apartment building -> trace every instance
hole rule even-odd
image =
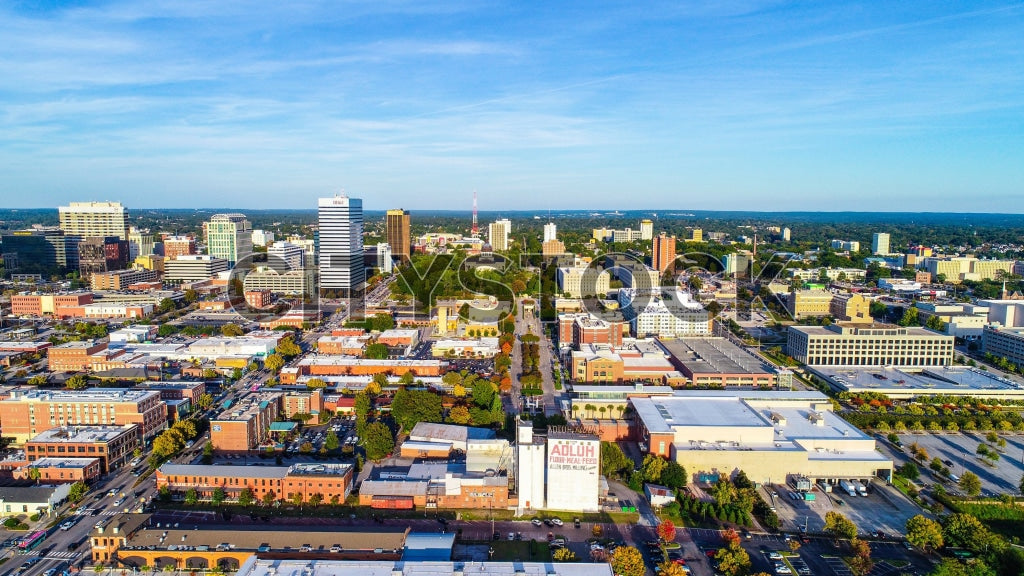
[[[643,338],[651,336],[663,338],[674,338],[709,335],[711,331],[711,320],[709,314],[700,303],[692,300],[688,292],[672,289],[656,289],[640,290],[623,288],[618,291],[618,300],[624,316],[629,322],[632,335],[637,338]]]
[[[143,438],[148,440],[164,429],[167,422],[166,407],[158,392],[115,388],[93,388],[79,391],[66,391],[32,390],[14,393],[7,399],[0,401],[0,418],[5,436],[13,438],[16,444],[20,444],[37,435],[53,428],[68,426],[103,425],[120,426],[137,425]]]
[[[270,438],[269,427],[276,419],[281,410],[281,393],[263,392],[249,395],[236,404],[230,405],[210,420],[211,441],[215,450],[222,452],[246,452],[258,448]]]
[[[813,366],[898,366],[903,367],[926,366],[947,366],[952,364],[954,337],[918,327],[902,327],[884,324],[865,324],[837,323],[826,327],[808,326],[791,326],[788,331],[787,351],[789,355],[802,363]]]
[[[571,346],[578,350],[582,345],[593,344],[604,344],[614,348],[622,346],[623,335],[626,324],[625,320],[619,316],[616,320],[609,320],[584,312],[585,313],[563,314],[558,315],[559,335],[559,346]]]
[[[314,389],[306,391],[290,391],[281,397],[281,406],[282,412],[285,418],[290,418],[297,414],[311,414],[315,416],[324,410],[324,398],[322,389]]]
[[[559,267],[557,271],[557,280],[559,292],[571,298],[582,298],[600,295],[606,295],[610,290],[610,274],[594,267]]]

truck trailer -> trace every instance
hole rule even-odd
[[[848,480],[843,479],[838,482],[840,486],[849,496],[857,496],[857,491],[854,485]]]

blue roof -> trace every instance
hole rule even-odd
[[[297,426],[296,422],[275,421],[271,423],[269,429],[273,432],[285,432],[293,430]]]
[[[407,535],[402,561],[447,561],[451,560],[455,539],[455,533],[433,533],[411,532]]]

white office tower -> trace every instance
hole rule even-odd
[[[543,232],[543,242],[547,242],[552,241],[557,239],[557,225],[553,222],[544,225]]]
[[[320,284],[321,291],[334,293],[339,297],[350,297],[357,296],[363,292],[365,283],[365,271],[363,263],[363,216],[361,199],[349,198],[343,194],[329,198],[320,198],[318,204]]]
[[[268,263],[270,267],[280,272],[300,269],[304,267],[305,256],[303,248],[287,241],[277,241],[267,248],[268,258]]]
[[[231,213],[229,214],[217,214],[212,216],[206,227],[207,254],[217,258],[227,260],[230,268],[252,256],[252,229],[251,224],[246,218],[244,214]]]
[[[787,227],[782,229],[782,240],[786,242],[792,241],[791,240],[791,229]]]
[[[872,246],[872,252],[876,255],[888,255],[890,252],[890,233],[873,233]]]
[[[520,515],[527,510],[540,510],[545,508],[545,444],[542,437],[534,438],[532,421],[517,421],[516,470],[516,482],[519,498],[518,510]]]
[[[653,239],[653,221],[648,219],[640,221],[640,239],[644,241],[649,241]]]
[[[128,234],[129,248],[129,265],[133,262],[140,256],[150,255],[154,253],[154,242],[152,234],[145,234],[134,226],[131,226]]]
[[[387,243],[380,243],[376,245],[377,263],[377,267],[381,272],[390,274],[393,270],[393,264],[391,246]]]
[[[493,251],[503,251],[508,250],[508,240],[511,229],[511,223],[509,219],[496,220],[488,226],[488,239]]]
[[[567,429],[557,429],[553,427],[549,431],[547,439],[547,482],[546,509],[582,512],[595,512],[599,510],[598,502],[600,479],[600,440],[596,435],[571,431]]]

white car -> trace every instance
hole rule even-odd
[[[792,574],[792,570],[786,565],[782,563],[776,563],[774,566],[774,571],[778,574]]]
[[[69,530],[70,528],[74,526],[74,522],[70,521],[66,521],[60,525],[60,530],[65,531]]]
[[[563,522],[561,519],[557,518],[552,518],[551,521],[555,526],[563,526]]]
[[[783,558],[782,554],[780,552],[776,551],[771,551],[768,556],[772,560],[782,560]]]

